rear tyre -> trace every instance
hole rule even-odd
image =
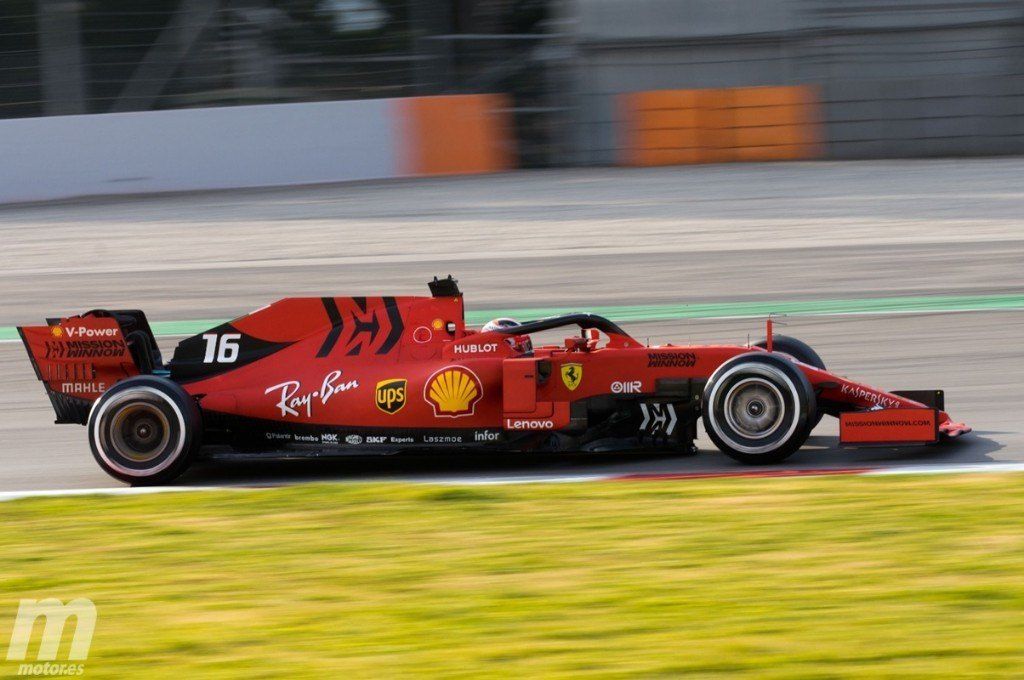
[[[799,449],[806,440],[816,420],[816,399],[811,385],[800,369],[787,359],[770,354],[750,353],[740,355],[722,364],[709,379],[704,392],[702,416],[706,432],[720,450],[736,460],[748,464],[770,464],[780,462]]]
[[[107,391],[93,404],[88,423],[90,445],[96,462],[111,476],[134,486],[157,485],[170,482],[186,470],[200,444],[201,432],[200,413],[194,401],[177,383],[158,376],[135,376],[117,384]]]
[[[773,350],[789,355],[801,362],[822,370],[827,370],[823,361],[813,348],[801,340],[786,335],[773,335]],[[811,430],[821,421],[824,413],[819,411],[815,417]],[[754,345],[755,346],[767,349],[767,339],[763,339]]]

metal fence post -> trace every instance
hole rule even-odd
[[[39,32],[40,60],[43,100],[44,115],[60,115],[81,114],[87,112],[79,20],[80,3],[75,0],[38,0],[37,11]]]

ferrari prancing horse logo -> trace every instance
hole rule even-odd
[[[568,363],[561,366],[561,375],[563,382],[568,390],[575,391],[581,382],[583,375],[583,366],[578,363]]]

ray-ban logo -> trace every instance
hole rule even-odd
[[[59,676],[80,675],[84,673],[84,663],[49,663],[56,660],[69,619],[74,619],[74,630],[67,656],[68,662],[83,662],[88,656],[97,618],[96,606],[89,598],[76,598],[65,604],[54,597],[40,600],[29,599],[20,600],[6,656],[7,661],[24,662],[29,654],[29,648],[36,621],[42,618],[44,622],[35,663],[20,663],[17,675],[34,675]]]

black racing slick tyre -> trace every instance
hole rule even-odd
[[[776,351],[787,354],[801,362],[822,370],[826,370],[824,362],[814,349],[804,342],[796,338],[777,334],[773,336],[773,351]],[[755,346],[767,349],[767,339],[763,339],[754,344]]]
[[[737,356],[723,363],[712,375],[704,390],[702,414],[705,431],[719,449],[736,460],[746,464],[770,464],[780,462],[799,449],[806,440],[816,420],[816,399],[811,385],[800,369],[788,359],[770,354],[750,353]]]
[[[91,449],[98,464],[111,476],[134,486],[158,485],[170,482],[185,471],[199,447],[201,436],[201,417],[195,401],[177,383],[162,377],[146,375],[132,377],[114,385],[93,404],[88,421],[88,430]]]
[[[822,370],[827,370],[824,362],[812,347],[799,339],[783,335],[773,335],[773,350],[789,355],[801,362]],[[815,417],[812,430],[820,423],[824,413],[819,411]],[[755,346],[767,349],[767,339],[761,339]]]

